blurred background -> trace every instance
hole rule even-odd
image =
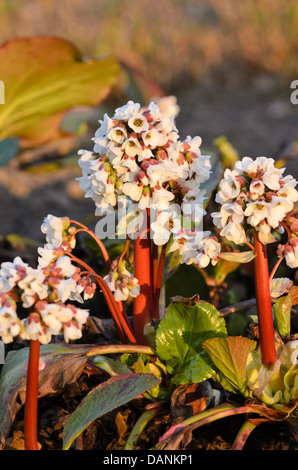
[[[137,0],[26,0],[0,0],[0,45],[15,38],[50,35],[66,39],[76,46],[84,57],[95,58],[111,54],[122,65],[118,79],[107,99],[88,115],[88,127],[72,150],[56,147],[53,152],[47,145],[38,149],[30,148],[0,168],[0,230],[2,249],[23,250],[26,237],[40,243],[45,242],[39,226],[48,213],[93,222],[94,207],[92,201],[85,199],[75,179],[80,173],[77,163],[77,148],[92,146],[90,138],[104,112],[110,112],[130,99],[146,102],[154,94],[176,95],[180,111],[176,123],[182,137],[200,135],[203,140],[203,150],[216,154],[218,149],[214,142],[219,136],[225,136],[240,157],[265,155],[270,157],[287,159],[287,171],[297,177],[298,150],[298,106],[291,103],[291,82],[298,79],[298,0]],[[25,239],[16,238],[14,233]]]

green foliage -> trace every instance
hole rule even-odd
[[[63,435],[63,449],[67,450],[75,439],[96,419],[113,410],[118,407],[122,406],[154,386],[158,383],[158,379],[151,374],[131,373],[133,374],[125,374],[116,376],[101,384],[89,392],[69,418],[64,428]]]
[[[244,337],[213,338],[205,341],[202,348],[207,352],[219,373],[220,382],[224,389],[233,393],[240,393],[245,396],[248,396],[249,392],[247,387],[246,368],[249,353],[257,347],[255,342]]]
[[[290,335],[291,319],[291,306],[298,304],[298,287],[294,286],[286,296],[283,296],[278,299],[273,306],[275,318],[276,326],[281,336],[286,336]]]
[[[170,305],[165,316],[160,323],[156,333],[156,347],[158,357],[166,363],[168,373],[173,376],[172,381],[177,384],[196,383],[207,379],[213,376],[214,372],[212,362],[207,354],[202,348],[203,342],[209,338],[216,337],[225,337],[227,333],[224,319],[220,318],[219,313],[211,304],[204,302],[193,305],[185,305],[183,302]]]
[[[149,356],[144,354],[123,354],[121,357],[122,363],[135,373],[147,373],[152,374],[156,377],[161,380],[164,374],[166,374],[166,368],[157,357],[152,363]],[[143,394],[146,399],[153,400],[161,400],[167,397],[169,391],[163,387],[161,383],[159,383]]]

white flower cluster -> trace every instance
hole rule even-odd
[[[45,269],[35,269],[24,263],[20,257],[16,257],[12,262],[2,262],[0,269],[0,335],[5,343],[10,342],[17,336],[27,340],[38,340],[43,344],[47,344],[51,339],[52,335],[63,334],[66,342],[72,339],[80,338],[82,334],[81,330],[89,314],[87,310],[80,309],[72,305],[63,303],[71,299],[76,287],[76,281],[77,269],[71,263],[67,256],[59,256],[57,260],[49,267]],[[18,317],[17,308],[18,303],[30,312],[28,317],[22,320]]]
[[[198,185],[209,178],[210,170],[210,157],[200,155],[201,138],[197,136],[193,139],[189,137],[182,143],[179,139],[178,132],[174,122],[174,116],[170,117],[162,114],[157,104],[152,101],[146,109],[142,110],[140,104],[129,101],[126,105],[116,110],[112,118],[105,114],[104,119],[95,134],[93,152],[83,150],[79,151],[79,164],[82,169],[83,176],[78,179],[86,197],[91,197],[99,210],[110,209],[116,206],[118,195],[124,195],[138,203],[139,207],[161,210],[167,209],[172,201],[180,199],[186,200],[191,199],[199,194]]]
[[[293,210],[295,204],[298,200],[298,192],[295,188],[297,181],[291,176],[283,176],[284,168],[280,169],[276,167],[273,158],[258,157],[254,160],[249,157],[245,157],[241,161],[237,161],[234,170],[226,169],[222,180],[219,185],[219,190],[216,196],[216,201],[221,204],[220,211],[212,214],[214,225],[220,229],[220,235],[237,244],[242,245],[248,241],[247,237],[251,228],[258,231],[260,242],[266,244],[276,241],[273,232],[277,231],[283,233],[284,228],[281,224],[289,212]]]
[[[120,263],[117,259],[112,262],[111,268],[107,276],[103,277],[109,287],[113,293],[116,301],[123,301],[128,300],[129,296],[134,297],[138,296],[140,293],[140,287],[137,280],[127,269],[127,265],[126,261],[120,261]]]
[[[70,259],[67,255],[75,247],[76,243],[75,233],[76,231],[75,227],[70,226],[70,220],[66,217],[57,217],[50,214],[44,219],[41,230],[46,236],[47,243],[42,247],[38,248],[39,257],[38,260],[38,268],[48,275],[55,269],[59,271],[69,279],[60,280],[59,284],[56,286],[57,296],[60,300],[64,301],[68,298],[71,300],[82,302],[93,297],[97,286],[92,282],[88,276],[81,277],[79,273],[79,269],[74,267],[71,263]]]
[[[152,101],[147,108],[141,108],[140,104],[130,101],[125,105],[117,109],[111,119],[106,113],[95,134],[93,151],[79,150],[79,164],[82,170],[82,177],[78,178],[85,195],[95,202],[97,216],[113,210],[124,196],[129,200],[126,206],[133,206],[136,220],[139,216],[139,211],[149,210],[157,213],[151,227],[154,242],[159,245],[167,243],[171,235],[178,239],[176,245],[182,255],[183,262],[191,263],[201,252],[201,240],[209,235],[202,233],[200,223],[205,212],[202,208],[204,194],[199,185],[209,179],[211,167],[210,156],[200,155],[201,137],[188,137],[181,142],[174,120],[177,109],[173,110],[173,115],[163,114],[158,104]],[[132,232],[135,232],[135,224],[131,223]],[[117,224],[123,228],[123,219]],[[127,227],[127,234],[131,233]]]

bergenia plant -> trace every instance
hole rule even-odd
[[[284,169],[277,169],[272,159],[261,157],[254,160],[247,157],[236,163],[234,170],[226,169],[216,197],[221,209],[212,214],[215,234],[203,230],[204,204],[205,191],[201,188],[211,175],[211,156],[200,154],[201,137],[181,139],[175,124],[176,107],[170,114],[164,108],[164,102],[151,102],[147,108],[131,101],[117,109],[112,117],[105,115],[93,139],[93,150],[79,150],[79,162],[82,172],[79,182],[86,196],[94,201],[99,220],[94,232],[79,221],[48,215],[40,227],[46,238],[46,244],[38,249],[38,267],[31,268],[18,257],[12,262],[2,263],[0,273],[0,334],[5,343],[19,337],[30,342],[25,412],[25,439],[27,449],[38,449],[36,428],[39,355],[40,344],[48,344],[54,335],[63,335],[65,343],[80,338],[90,312],[75,305],[93,297],[97,287],[101,290],[112,316],[121,344],[134,346],[136,351],[157,351],[158,377],[165,371],[173,377],[173,384],[186,383],[190,379],[198,382],[207,378],[218,379],[227,390],[242,393],[245,398],[252,396],[267,406],[287,405],[287,410],[295,411],[297,404],[297,366],[296,341],[276,343],[272,306],[272,300],[280,297],[274,306],[278,311],[281,294],[288,292],[291,285],[290,279],[275,280],[274,276],[282,260],[290,267],[298,267],[298,223],[293,212],[298,195],[294,178],[283,175]],[[236,347],[227,337],[223,319],[212,305],[203,302],[199,305],[168,308],[166,314],[160,307],[160,301],[166,254],[179,253],[179,262],[205,269],[208,265],[215,266],[219,259],[242,262],[254,261],[260,349],[249,338],[241,338]],[[77,235],[82,233],[91,237],[100,251],[107,271],[101,276],[87,262],[76,255]],[[241,377],[236,384],[223,374],[227,371],[218,358],[229,361],[226,350],[239,352],[238,359],[232,358],[232,364],[241,363]],[[124,239],[123,251],[112,261],[103,241],[104,237]],[[277,241],[276,234],[287,239],[278,245],[276,265],[269,274],[266,246]],[[155,368],[143,359],[135,363],[129,355],[126,365],[149,372]],[[225,244],[248,246],[249,251],[222,251],[221,237]],[[172,331],[178,327],[177,348],[168,346]],[[127,299],[133,300],[133,322],[128,318]],[[158,325],[152,336],[151,324]],[[187,326],[187,331],[182,335],[182,325]],[[226,414],[236,409],[229,405]],[[190,342],[184,351],[186,337]],[[201,365],[203,371],[193,370]],[[156,397],[161,396],[158,385]],[[30,313],[24,319],[24,311]]]
[[[3,263],[0,271],[1,305],[0,334],[6,344],[17,337],[30,341],[25,413],[25,442],[28,449],[38,449],[36,427],[39,355],[40,344],[49,344],[53,335],[63,334],[65,342],[82,337],[82,327],[88,318],[88,311],[64,302],[73,301],[80,302],[93,296],[97,285],[104,295],[122,343],[145,344],[149,341],[144,334],[146,325],[159,318],[159,302],[166,246],[172,233],[178,236],[176,248],[181,253],[183,262],[191,263],[206,246],[205,256],[217,257],[212,244],[207,250],[206,237],[201,231],[203,193],[198,186],[209,178],[211,165],[209,156],[202,156],[200,152],[201,139],[197,137],[181,141],[173,119],[177,109],[174,102],[174,114],[163,111],[153,101],[146,109],[131,101],[116,110],[112,119],[106,114],[95,135],[93,151],[81,150],[79,161],[83,174],[79,180],[86,196],[94,199],[97,216],[121,214],[121,209],[129,209],[118,220],[117,231],[125,230],[126,241],[122,254],[112,262],[100,236],[81,223],[67,218],[48,215],[41,226],[47,243],[39,249],[38,268],[31,268],[18,257],[12,262]],[[91,236],[98,246],[105,261],[108,273],[105,277],[100,276],[84,261],[75,256],[76,235],[82,232]],[[134,273],[132,274],[125,258],[129,248],[130,238],[134,238]],[[134,298],[132,328],[123,304],[128,297]],[[29,312],[28,318],[21,319],[19,309]]]
[[[114,222],[117,209],[117,230],[114,223],[109,235],[113,239],[116,233],[127,238],[126,251],[130,241],[134,242],[134,272],[133,277],[128,271],[122,256],[112,264],[110,272],[106,280],[116,299],[126,300],[129,295],[134,296],[133,315],[134,334],[137,342],[146,344],[148,340],[144,335],[144,327],[151,323],[152,319],[159,319],[159,299],[161,287],[165,254],[170,237],[175,238],[168,251],[179,251],[182,262],[191,264],[199,256],[204,257],[200,262],[205,264],[217,256],[218,249],[215,240],[207,240],[209,233],[202,233],[202,225],[204,192],[199,186],[209,178],[211,169],[210,156],[200,155],[201,137],[188,137],[182,142],[174,121],[176,110],[172,116],[167,112],[162,113],[158,104],[152,101],[147,108],[141,108],[140,104],[129,101],[126,105],[117,109],[112,117],[105,115],[95,135],[93,151],[80,150],[79,164],[84,175],[78,179],[86,197],[92,198],[96,207],[96,215],[103,216],[108,220],[110,215]],[[98,226],[96,233],[100,235]]]
[[[268,420],[275,421],[286,420],[290,417],[297,420],[298,395],[298,343],[296,335],[291,336],[290,331],[291,307],[298,303],[297,289],[289,278],[273,278],[283,259],[289,268],[298,268],[298,228],[295,204],[298,200],[296,181],[292,176],[283,176],[285,168],[277,168],[273,159],[264,157],[252,158],[246,157],[236,162],[234,170],[226,169],[215,199],[220,205],[220,211],[212,213],[214,224],[223,240],[225,239],[234,246],[249,246],[249,251],[221,253],[219,256],[230,260],[253,259],[255,268],[255,288],[257,307],[257,334],[254,340],[244,337],[226,337],[210,338],[203,342],[202,347],[212,360],[214,367],[213,379],[219,382],[225,390],[233,395],[242,395],[245,401],[242,405],[233,400],[201,413],[186,420],[168,430],[157,445],[158,449],[169,449],[178,448],[185,433],[212,421],[237,414],[248,415],[234,442],[233,449],[242,449],[248,437],[258,424]],[[267,249],[272,243],[276,253],[276,262],[270,273],[268,265]]]
[[[216,196],[216,200],[220,205],[220,211],[212,214],[214,224],[220,231],[221,236],[238,245],[248,245],[254,254],[255,276],[255,282],[262,363],[269,368],[275,366],[277,360],[274,333],[270,284],[279,265],[284,258],[289,267],[294,268],[298,267],[298,245],[297,219],[290,216],[298,199],[298,193],[295,187],[297,182],[291,175],[283,176],[285,169],[276,168],[273,158],[259,157],[254,160],[246,156],[240,161],[236,162],[234,170],[227,169],[219,186],[219,190]],[[286,232],[287,238],[286,243],[277,248],[277,263],[269,275],[267,252],[267,245],[277,242],[276,234],[282,234]]]

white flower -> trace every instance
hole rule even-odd
[[[73,264],[72,266],[71,259],[68,257],[70,256],[60,256],[57,260],[55,264],[55,268],[59,270],[62,276],[69,277],[73,276],[76,272],[76,268]]]
[[[18,318],[16,310],[16,302],[11,299],[7,294],[0,294],[0,335],[4,343],[8,343],[13,341],[14,337],[18,336],[21,329],[21,322]]]
[[[81,338],[82,336],[82,332],[78,324],[74,320],[70,320],[69,322],[63,324],[63,330],[64,340],[67,344],[70,340],[76,340]]]
[[[274,298],[280,297],[280,296],[289,291],[293,284],[293,283],[294,282],[287,278],[276,278],[272,280],[270,284],[270,289],[271,297]]]
[[[244,215],[248,217],[247,220],[249,224],[255,227],[256,226],[263,220],[268,216],[268,209],[269,205],[266,201],[260,200],[250,203],[248,203],[244,212]]]
[[[195,260],[195,264],[198,264],[199,267],[204,268],[208,266],[210,262],[210,260],[213,266],[217,263],[218,259],[218,254],[219,254],[221,250],[221,246],[218,242],[216,237],[209,237],[203,240],[202,241],[202,246],[198,255]]]
[[[249,187],[250,194],[252,199],[255,200],[262,196],[265,190],[265,185],[261,178],[256,178],[252,180]]]
[[[17,283],[21,279],[25,276],[28,264],[23,262],[21,258],[17,256],[14,258],[13,262],[2,262],[0,269],[0,293],[9,292]]]
[[[142,148],[141,144],[138,139],[137,134],[133,133],[124,141],[121,147],[121,150],[126,154],[131,157],[133,157],[138,156],[142,154]]]
[[[177,234],[181,228],[181,214],[174,209],[173,210],[169,209],[169,210],[158,213],[155,221],[151,223],[151,228],[153,232],[153,240],[156,245],[163,245],[168,242],[169,238],[170,238],[171,234]]]
[[[38,254],[40,255],[38,258],[38,268],[40,269],[44,268],[48,266],[55,260],[57,255],[56,256],[55,248],[50,244],[45,244],[44,247],[38,247]]]
[[[198,249],[199,249],[203,234],[200,232],[198,232],[194,229],[190,230],[186,230],[182,228],[176,235],[173,240],[173,242],[167,251],[170,253],[171,252],[177,251],[181,257],[181,264],[193,264],[198,255]]]
[[[297,186],[297,181],[290,175],[286,175],[281,181],[281,186],[278,192],[278,196],[282,197],[288,200],[289,201],[294,203],[298,201],[298,192],[295,188],[296,184]]]
[[[216,196],[216,201],[222,205],[220,211],[212,214],[214,223],[221,230],[220,234],[229,240],[237,243],[246,241],[243,231],[243,225],[258,231],[260,240],[264,245],[276,241],[272,231],[276,230],[281,233],[283,229],[281,223],[292,210],[298,198],[298,193],[295,188],[296,182],[291,176],[283,177],[284,168],[280,169],[275,167],[275,160],[261,156],[254,160],[249,157],[245,157],[235,163],[235,170],[225,170],[224,177],[219,186],[220,189]],[[292,256],[289,252],[288,259]],[[237,223],[242,226],[236,227]],[[237,204],[239,208],[235,210]]]
[[[115,112],[114,118],[117,119],[127,121],[132,117],[138,113],[141,105],[130,100],[128,103],[116,109]]]
[[[65,279],[63,280],[57,280],[57,282],[55,285],[55,289],[54,289],[59,300],[63,301],[64,302],[69,299],[74,300],[76,299],[76,294],[75,296],[76,290],[76,282],[72,279]]]
[[[297,250],[294,250],[293,246],[289,245],[287,245],[284,250],[286,264],[291,268],[297,268],[298,266],[298,257],[295,252]]]
[[[236,244],[242,245],[247,241],[246,234],[244,228],[240,225],[236,223],[235,223],[230,220],[226,226],[221,230],[220,235],[221,235],[227,238],[227,240],[234,242]]]
[[[50,214],[44,219],[43,225],[42,223],[41,228],[42,233],[46,234],[46,238],[47,242],[51,244],[55,247],[60,247],[63,241],[64,232],[69,226],[69,219],[64,217],[64,218],[57,217]]]
[[[140,287],[137,280],[127,269],[127,265],[125,261],[123,261],[119,264],[117,259],[113,261],[110,271],[104,278],[105,281],[113,293],[116,300],[119,301],[123,301],[127,300],[129,296],[136,297],[140,292]]]
[[[149,124],[146,118],[143,114],[139,113],[137,113],[129,119],[128,122],[129,127],[136,133],[145,132],[149,129]]]
[[[119,124],[114,127],[110,129],[109,133],[107,135],[108,139],[112,140],[118,144],[122,144],[127,138],[127,130],[124,124]]]
[[[29,315],[29,317],[25,319],[24,323],[25,327],[25,338],[32,340],[38,340],[42,344],[48,344],[51,339],[51,332],[42,324],[40,314],[34,312]]]
[[[278,169],[274,167],[275,168],[271,168],[265,172],[262,178],[263,182],[269,189],[274,190],[278,190],[280,187],[279,179],[280,181],[280,174],[284,171],[282,170],[278,170]]]
[[[161,186],[160,185],[156,185],[152,190],[152,196],[151,203],[150,207],[153,209],[160,210],[166,210],[169,206],[170,200],[171,202],[174,198],[174,197],[173,193],[172,193]]]
[[[237,179],[238,173],[234,170],[226,169],[224,173],[224,177],[222,181],[221,181],[219,185],[220,191],[216,195],[216,202],[219,202],[221,204],[236,198],[240,194],[240,190],[241,186],[239,180]]]
[[[214,224],[219,228],[224,228],[229,221],[233,224],[241,224],[244,218],[244,214],[243,211],[242,206],[236,203],[232,203],[230,204],[225,204],[221,206],[220,212],[215,212],[211,214]]]
[[[41,271],[30,267],[28,267],[26,272],[26,276],[18,282],[18,287],[22,290],[21,299],[24,307],[29,308],[35,303],[36,299],[41,299],[39,300],[45,299],[48,295],[48,287],[45,283],[45,277]]]
[[[269,211],[269,213],[267,217],[267,221],[270,225],[270,226],[274,228],[278,228],[281,221],[285,218],[286,214],[292,210],[294,205],[293,203],[284,198],[276,196],[273,195],[270,204],[268,205]]]
[[[144,186],[143,185],[143,184],[136,182],[132,182],[134,183],[124,183],[123,187],[122,188],[123,193],[128,196],[134,201],[139,201],[142,195]]]

